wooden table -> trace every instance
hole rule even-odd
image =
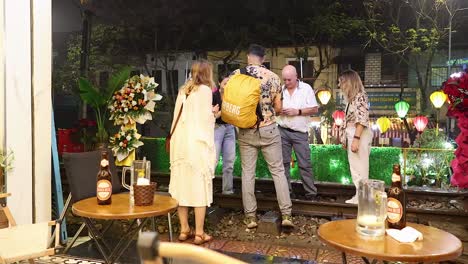
[[[164,196],[155,194],[153,205],[147,206],[131,206],[129,192],[112,195],[112,203],[109,205],[98,205],[96,197],[88,198],[74,203],[72,207],[72,211],[75,215],[83,217],[84,221],[90,232],[91,237],[94,239],[99,250],[107,263],[114,263],[128,247],[133,239],[145,224],[149,218],[164,215],[173,211],[177,208],[178,204],[176,200],[168,196]],[[98,230],[95,225],[95,219],[108,220],[133,220],[126,232],[122,231],[122,235],[116,246],[111,250],[107,243],[103,240],[103,233]]]
[[[373,238],[362,236],[355,231],[356,219],[332,221],[319,226],[318,237],[326,244],[342,252],[343,263],[346,263],[346,253],[358,255],[362,257],[366,263],[370,263],[367,258],[373,259],[373,263],[378,260],[389,261],[418,262],[438,262],[456,259],[462,252],[462,243],[458,238],[451,234],[442,230],[433,227],[412,223],[406,224],[416,229],[423,234],[423,240],[410,243],[400,243],[388,235],[378,238]]]

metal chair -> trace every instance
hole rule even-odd
[[[63,153],[62,156],[69,188],[70,192],[65,203],[63,212],[61,214],[60,219],[64,219],[68,211],[73,203],[90,197],[96,196],[96,177],[100,168],[99,163],[101,156],[101,151],[90,151],[92,152],[70,153]],[[113,193],[117,193],[121,192],[121,185],[112,155],[109,155],[110,170],[112,175],[112,188]],[[64,250],[65,254],[74,244],[85,226],[84,221]],[[113,222],[111,222],[106,229],[110,228]]]
[[[70,191],[63,210],[59,219],[64,219],[68,210],[70,209],[73,203],[90,197],[96,196],[96,176],[100,168],[99,163],[101,155],[101,151],[91,151],[93,152],[71,153],[63,153],[63,161]],[[121,179],[117,173],[113,155],[109,155],[110,170],[112,175],[112,188],[113,193],[120,193],[122,190]],[[65,254],[74,244],[85,226],[84,221],[64,250]],[[168,216],[170,236],[172,241],[172,226],[169,212]],[[112,226],[113,222],[110,222],[108,226],[104,228],[103,234]]]

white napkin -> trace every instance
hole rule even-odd
[[[145,178],[138,178],[137,181],[137,185],[148,185],[150,184],[150,180]]]
[[[408,226],[400,230],[396,229],[387,229],[386,232],[387,234],[396,240],[402,243],[409,243],[413,242],[417,240],[421,240],[424,238],[423,237],[422,233],[411,227]]]

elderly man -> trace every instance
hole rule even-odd
[[[296,197],[291,187],[290,174],[290,162],[292,149],[294,149],[299,166],[301,178],[305,192],[306,199],[313,199],[317,194],[317,190],[314,184],[314,180],[310,156],[310,150],[308,142],[308,125],[310,121],[309,116],[318,112],[318,106],[314,92],[310,85],[298,80],[296,68],[291,65],[286,65],[282,71],[282,77],[284,82],[283,91],[283,108],[280,117],[276,119],[280,129],[282,144],[282,149],[283,163],[285,170],[285,174],[287,178],[292,199]]]

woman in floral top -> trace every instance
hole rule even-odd
[[[352,70],[347,70],[340,75],[338,84],[342,91],[347,102],[345,122],[341,128],[340,135],[340,139],[343,145],[343,148],[347,149],[351,175],[357,191],[359,181],[369,178],[369,158],[372,139],[372,134],[369,128],[369,110],[368,97],[358,73]],[[352,198],[346,201],[348,203],[357,204],[358,201],[356,193]]]

